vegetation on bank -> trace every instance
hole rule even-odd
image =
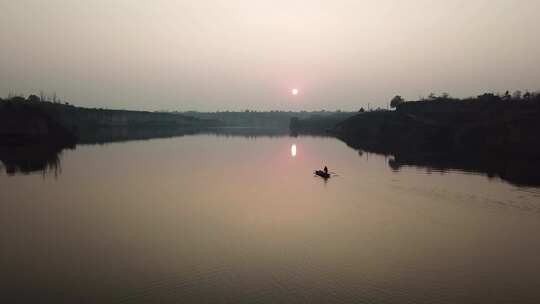
[[[419,103],[441,102],[446,103],[459,103],[463,104],[472,103],[497,103],[506,102],[529,103],[536,103],[540,102],[540,91],[533,92],[527,91],[524,92],[517,90],[512,93],[507,90],[504,94],[498,93],[486,93],[476,96],[478,97],[456,98],[447,93],[443,93],[439,96],[434,93],[429,94],[428,98],[421,98],[416,101],[406,101],[399,95],[392,98],[389,105],[393,108],[398,108],[404,104]]]
[[[181,129],[202,129],[210,127],[249,127],[282,129],[289,127],[291,131],[299,133],[314,133],[329,132],[338,136],[352,138],[374,148],[414,151],[459,151],[468,150],[519,155],[526,157],[540,157],[540,93],[540,92],[517,92],[500,94],[486,93],[473,98],[455,99],[448,94],[434,95],[415,101],[406,101],[400,96],[394,97],[390,103],[395,111],[381,109],[353,112],[330,111],[310,112],[289,112],[281,111],[259,112],[253,111],[231,112],[157,112],[93,109],[77,107],[61,101],[54,95],[49,99],[45,95],[11,96],[5,100],[0,98],[0,144],[22,143],[26,142],[71,141],[75,138],[102,138],[104,130],[114,130],[116,139],[125,137],[122,129],[140,130],[138,137],[148,137],[155,133],[147,130],[159,130],[163,136],[169,136]]]
[[[397,170],[402,166],[424,166],[442,169],[455,168],[483,172],[520,184],[539,184],[540,144],[540,93],[508,93],[502,94],[485,93],[474,98],[457,99],[445,94],[438,96],[432,94],[427,98],[416,101],[406,101],[397,95],[390,103],[397,110],[371,109],[354,112],[329,111],[309,112],[288,112],[282,111],[260,112],[253,111],[204,113],[196,112],[171,113],[80,108],[61,101],[56,97],[49,98],[33,95],[27,97],[11,96],[6,99],[0,98],[0,159],[9,174],[20,172],[30,172],[47,167],[55,171],[58,155],[62,149],[73,147],[75,143],[99,143],[137,139],[178,136],[200,130],[226,136],[237,134],[248,137],[253,136],[250,132],[261,133],[254,129],[232,128],[222,131],[205,127],[214,126],[272,128],[266,135],[283,134],[283,127],[290,124],[291,131],[299,133],[328,133],[336,136],[355,149],[393,155],[388,165]]]
[[[69,138],[80,138],[104,128],[111,128],[168,129],[173,130],[180,129],[213,127],[221,125],[219,121],[207,119],[202,119],[180,114],[139,111],[96,109],[77,107],[65,102],[61,103],[55,95],[50,99],[43,96],[31,95],[25,98],[21,96],[11,96],[6,99],[0,99],[0,144],[16,142],[23,143],[30,141],[49,141],[53,140],[64,141]]]
[[[203,119],[213,119],[218,120],[228,127],[244,127],[257,128],[276,129],[289,130],[289,124],[292,118],[305,119],[331,118],[338,116],[343,118],[335,122],[336,123],[355,114],[354,112],[334,111],[328,111],[324,110],[316,111],[260,111],[246,110],[244,111],[231,111],[209,112],[196,112],[192,111],[188,112],[183,112],[183,114]]]
[[[399,96],[393,97],[391,104],[397,110],[361,113],[337,124],[331,131],[335,134],[357,145],[362,145],[373,151],[388,151],[404,153],[440,152],[447,153],[473,152],[489,155],[511,155],[515,157],[540,159],[540,93],[526,93],[522,95],[519,91],[511,94],[507,91],[504,95],[488,93],[473,98],[457,99],[445,94],[441,96],[430,95],[428,99],[406,102]]]
[[[41,109],[48,113],[67,112],[73,117],[83,112],[87,115],[78,115],[77,119],[83,119],[80,125],[92,128],[96,125],[106,126],[131,125],[149,125],[162,126],[183,124],[187,125],[194,124],[219,127],[242,127],[278,129],[288,130],[291,117],[297,117],[301,119],[313,118],[315,119],[327,117],[340,117],[344,118],[352,116],[355,112],[347,112],[339,110],[333,111],[324,110],[314,111],[282,111],[278,110],[268,111],[245,110],[241,111],[227,111],[205,112],[189,111],[185,112],[173,111],[158,111],[154,112],[98,109],[91,109],[76,107],[69,103],[61,100],[54,94],[50,97],[40,92],[40,96],[36,95],[25,97],[18,95],[11,95],[5,100],[0,99],[0,109],[4,103],[20,108],[26,105]],[[63,116],[61,120],[67,120],[67,116]],[[68,121],[71,125],[75,123]]]

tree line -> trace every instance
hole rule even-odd
[[[59,104],[70,105],[70,103],[65,101],[58,97],[56,93],[49,95],[40,90],[39,96],[35,94],[31,94],[26,97],[21,94],[17,94],[9,93],[6,99],[0,98],[0,102],[6,101],[9,102],[28,102],[33,103],[46,102],[50,103]]]
[[[390,107],[395,108],[404,103],[409,102],[449,102],[451,101],[456,102],[471,102],[475,101],[492,102],[540,102],[540,91],[531,92],[526,90],[524,93],[518,89],[512,93],[507,90],[504,94],[498,93],[485,93],[475,97],[459,98],[452,97],[447,93],[443,93],[439,96],[433,93],[429,94],[427,98],[421,98],[417,101],[406,101],[402,96],[398,95],[394,96],[390,101]]]

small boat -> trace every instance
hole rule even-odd
[[[318,170],[314,171],[314,174],[321,177],[325,179],[330,178],[331,176],[330,174],[325,172],[322,170]]]

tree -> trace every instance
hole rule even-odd
[[[27,100],[24,97],[20,96],[14,96],[9,99],[13,102],[24,102]]]
[[[477,98],[479,101],[488,102],[496,102],[501,101],[501,97],[492,93],[485,93],[483,94],[478,96]]]
[[[396,107],[405,102],[403,98],[400,96],[398,95],[391,99],[390,105],[392,108],[396,108]]]
[[[504,101],[510,101],[512,98],[509,91],[507,90],[503,96],[502,99]]]
[[[522,92],[520,90],[516,90],[512,95],[512,99],[517,101],[521,100],[521,98]]]
[[[536,92],[531,93],[531,101],[536,102],[540,102],[540,91],[536,91]]]
[[[365,111],[365,110],[362,106],[359,111],[360,113],[364,113]]]
[[[30,102],[40,102],[41,100],[37,95],[31,94],[33,95],[28,96],[27,101]]]
[[[525,101],[529,101],[530,97],[531,97],[531,93],[527,91],[526,91],[523,96],[523,98]]]

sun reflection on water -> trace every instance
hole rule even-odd
[[[296,157],[297,153],[297,149],[296,144],[292,144],[291,147],[291,155],[292,157]]]

